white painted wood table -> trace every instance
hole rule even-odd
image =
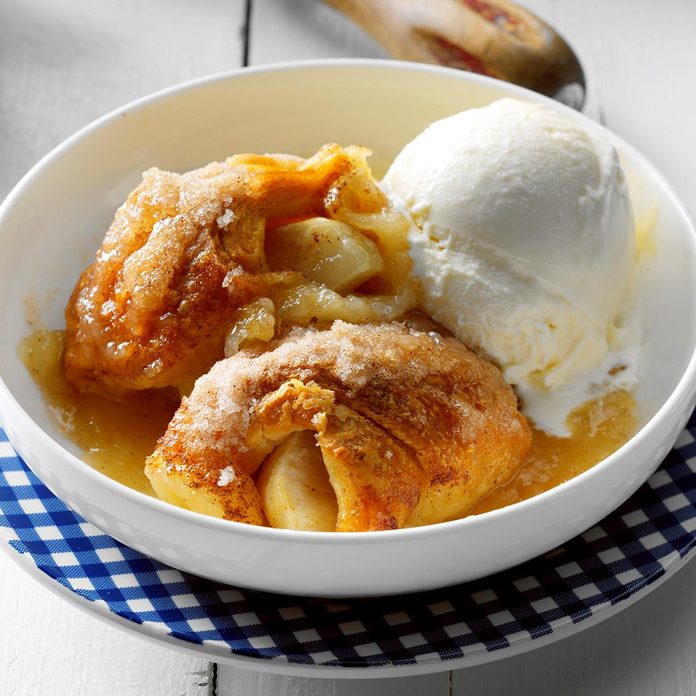
[[[487,694],[683,695],[696,693],[696,564],[692,563],[648,597],[604,623],[544,649],[488,665],[425,677],[344,682],[277,677],[214,664],[152,645],[75,610],[25,576],[5,555],[0,555],[0,692],[3,696],[162,695],[370,695],[477,696]],[[319,57],[384,57],[380,48],[351,24],[316,0],[148,0],[61,0],[0,0],[0,199],[38,158],[81,126],[124,102],[186,79],[241,66]],[[556,26],[576,49],[585,67],[590,89],[585,111],[637,146],[663,171],[692,210],[696,209],[696,80],[695,1],[688,0],[527,0],[526,5]]]

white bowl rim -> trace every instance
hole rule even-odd
[[[184,522],[193,523],[218,531],[239,533],[254,538],[309,544],[324,544],[328,541],[343,545],[404,542],[413,539],[456,533],[495,521],[502,522],[540,504],[565,495],[591,477],[598,476],[619,457],[632,456],[670,414],[678,408],[678,404],[696,390],[696,346],[685,370],[673,391],[653,416],[619,449],[586,471],[540,494],[505,507],[455,520],[417,527],[378,531],[352,532],[324,532],[281,529],[253,525],[217,518],[175,506],[126,486],[98,471],[60,445],[29,416],[0,377],[0,406],[4,405],[32,436],[41,439],[49,449],[54,449],[61,460],[97,484],[105,486],[114,494]],[[404,61],[356,58],[352,59],[323,59],[292,61],[223,71],[170,86],[132,101],[91,122],[63,141],[38,161],[18,182],[0,205],[0,235],[4,219],[14,204],[42,171],[75,145],[126,113],[189,90],[232,79],[264,73],[290,71],[308,68],[369,68],[401,70],[444,75],[457,74],[460,80],[503,87],[506,91],[565,112],[610,135],[611,139],[638,161],[641,167],[659,186],[689,226],[691,243],[696,250],[696,222],[669,183],[641,152],[618,136],[586,116],[554,100],[522,87],[485,76],[444,67]]]

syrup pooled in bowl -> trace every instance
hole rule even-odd
[[[60,431],[82,450],[82,458],[86,463],[115,481],[147,495],[155,495],[144,472],[145,458],[153,452],[157,439],[164,433],[171,418],[179,404],[178,395],[162,390],[135,392],[116,400],[105,396],[78,394],[65,383],[61,367],[63,331],[36,330],[24,339],[19,349],[20,357],[38,385]],[[505,507],[540,494],[584,472],[614,452],[635,433],[638,421],[635,401],[631,394],[623,391],[614,391],[584,405],[570,415],[568,423],[572,434],[566,438],[556,437],[534,428],[532,452],[512,479],[495,489],[478,502],[470,514],[478,514]]]
[[[64,331],[36,330],[22,341],[19,350],[20,357],[41,389],[45,401],[61,432],[82,450],[82,459],[92,467],[120,483],[145,494],[155,496],[143,470],[145,458],[153,451],[156,440],[163,434],[179,402],[169,392],[152,390],[131,393],[118,400],[95,394],[78,394],[68,386],[64,378],[61,363]]]

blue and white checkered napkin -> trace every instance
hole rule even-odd
[[[608,610],[654,582],[693,548],[696,530],[696,416],[692,420],[661,467],[635,495],[601,523],[547,555],[488,578],[440,590],[385,598],[342,601],[315,600],[236,589],[180,572],[119,543],[79,517],[49,491],[21,461],[0,429],[0,537],[48,576],[87,601],[100,602],[113,613],[171,639],[204,645],[211,657],[231,654],[279,662],[350,668],[439,662],[504,649],[554,632]]]

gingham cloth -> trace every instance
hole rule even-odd
[[[37,479],[16,454],[0,429],[0,543],[6,543],[54,580],[87,601],[102,602],[112,613],[177,640],[204,645],[210,656],[230,654],[287,663],[356,668],[441,662],[504,649],[559,631],[608,610],[654,582],[693,548],[696,525],[696,417],[692,418],[675,447],[660,468],[632,498],[596,526],[544,556],[491,577],[435,591],[384,598],[341,601],[309,599],[237,589],[180,572],[117,542],[75,514]]]

